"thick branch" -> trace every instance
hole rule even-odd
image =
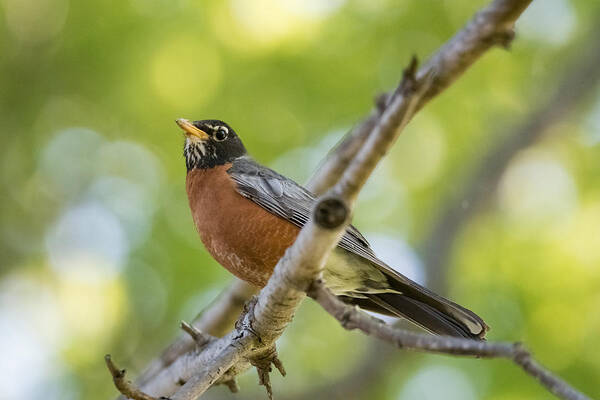
[[[416,62],[411,63],[399,87],[387,97],[377,116],[372,121],[372,128],[366,129],[365,140],[357,146],[357,151],[349,157],[334,156],[329,170],[336,173],[322,173],[328,186],[344,171],[339,182],[329,192],[327,198],[318,202],[315,215],[302,229],[297,239],[277,265],[267,285],[261,292],[254,308],[246,317],[247,323],[224,337],[208,344],[205,348],[188,353],[178,359],[142,388],[147,392],[170,395],[179,383],[187,381],[172,399],[177,400],[190,400],[198,397],[213,384],[226,380],[248,367],[248,363],[272,349],[276,340],[290,321],[311,283],[319,274],[329,253],[335,246],[348,224],[349,214],[360,189],[379,161],[385,154],[403,128],[427,99],[433,97],[449,84],[489,47],[499,42],[506,43],[512,35],[512,24],[529,2],[524,0],[496,0],[489,7],[478,13],[467,27],[450,41],[422,70],[415,74]],[[341,210],[344,217],[337,224],[326,222]],[[321,220],[320,209],[332,207],[331,213]],[[349,148],[341,145],[340,149]]]
[[[258,289],[239,279],[235,279],[233,283],[228,287],[202,312],[192,321],[192,326],[197,329],[210,335],[219,337],[223,336],[229,332],[242,311],[245,303],[258,291]],[[189,335],[181,334],[178,338],[165,349],[158,358],[154,359],[139,376],[136,381],[137,385],[143,386],[152,380],[163,370],[168,367],[178,358],[194,349],[194,342]]]
[[[496,0],[475,15],[468,24],[440,48],[416,74],[418,81],[431,74],[432,83],[416,105],[416,110],[422,108],[426,103],[445,89],[460,76],[480,57],[491,47],[497,44],[507,47],[514,36],[513,26],[516,20],[532,0]],[[393,92],[380,96],[369,116],[347,135],[342,140],[334,149],[307,184],[307,188],[317,194],[323,193],[337,182],[339,178],[365,142],[393,95],[399,91],[399,86]]]
[[[294,244],[287,251],[276,267],[273,275],[266,286],[261,292],[255,306],[249,311],[240,327],[224,338],[217,341],[214,346],[204,350],[201,355],[205,360],[203,369],[191,368],[197,373],[171,398],[174,400],[195,399],[213,384],[219,380],[226,371],[242,358],[260,358],[262,351],[270,350],[291,319],[296,309],[305,296],[305,290],[320,271],[330,250],[334,247],[342,233],[348,217],[346,213],[334,229],[323,228],[312,220],[303,228]]]
[[[515,154],[542,139],[552,126],[564,119],[595,90],[600,79],[600,43],[596,38],[600,36],[600,23],[595,23],[596,29],[587,36],[578,47],[582,50],[573,52],[580,55],[564,72],[561,77],[551,79],[558,82],[557,89],[551,99],[530,115],[506,136],[501,130],[490,135],[499,139],[472,169],[477,172],[454,197],[441,202],[443,209],[433,222],[431,232],[419,247],[430,277],[430,285],[436,292],[443,292],[447,283],[449,255],[460,232],[475,216],[487,206],[488,200],[498,185],[499,179]],[[285,398],[294,399],[306,398],[315,399],[346,398],[376,381],[375,377],[379,376],[398,357],[387,351],[385,344],[377,341],[372,343],[364,359],[351,371],[336,382],[317,387],[311,387],[308,391],[295,396]],[[555,85],[548,82],[546,86],[551,87]]]
[[[246,370],[251,366],[248,362],[240,362],[231,370],[227,371],[239,358],[236,352],[232,353],[228,349],[234,342],[244,346],[253,338],[247,333],[237,337],[235,329],[227,335],[210,342],[204,347],[195,349],[179,357],[168,367],[162,370],[150,381],[140,385],[140,390],[154,396],[170,396],[178,391],[189,381],[199,374],[205,375],[211,384],[218,383],[225,383],[238,374]],[[223,366],[224,371],[215,371],[210,367],[215,366],[217,370]],[[215,363],[215,359],[219,359],[220,364]]]
[[[397,95],[396,99],[384,113],[376,126],[373,134],[344,174],[328,195],[318,201],[311,219],[302,229],[297,239],[278,263],[265,288],[261,291],[255,306],[248,316],[248,330],[258,338],[258,344],[235,339],[222,351],[212,359],[211,367],[203,371],[182,387],[172,400],[189,400],[197,398],[241,357],[253,358],[252,352],[270,350],[292,318],[304,297],[309,286],[320,273],[330,252],[337,244],[349,222],[350,209],[345,204],[353,204],[367,178],[411,116],[419,96],[424,93],[423,87],[416,87],[414,80],[414,62],[405,74],[405,90]]]
[[[317,202],[312,219],[303,227],[295,242],[286,252],[275,268],[274,272],[266,286],[260,293],[255,305],[246,316],[244,325],[223,338],[211,343],[192,359],[187,356],[181,357],[188,363],[183,370],[179,359],[142,389],[147,393],[168,395],[176,382],[187,381],[172,399],[177,400],[195,399],[216,382],[241,359],[244,367],[265,352],[271,350],[276,339],[281,335],[303,299],[310,284],[319,275],[330,252],[336,245],[349,222],[350,209],[345,205],[353,203],[366,179],[409,119],[419,96],[423,94],[425,86],[417,87],[413,76],[415,63],[407,70],[405,90],[397,94],[396,99],[386,110],[376,126],[375,131],[337,185],[332,190],[332,195],[325,196]],[[187,378],[191,370],[195,372],[191,379]],[[159,383],[164,379],[168,379],[167,384]],[[198,357],[203,361],[198,363]]]
[[[315,282],[308,294],[314,299],[330,314],[340,322],[343,327],[349,330],[358,329],[366,334],[387,342],[403,349],[464,356],[474,356],[486,358],[506,358],[511,360],[558,397],[567,400],[591,400],[586,396],[582,394],[534,360],[530,352],[519,343],[486,342],[460,338],[439,336],[409,332],[387,324],[361,311],[357,308],[347,305],[329,292],[321,282]]]

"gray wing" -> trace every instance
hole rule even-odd
[[[260,165],[250,158],[244,157],[235,160],[228,172],[237,185],[237,189],[240,194],[256,203],[270,212],[288,221],[301,228],[308,222],[315,200],[315,196],[307,190],[292,180],[283,176],[272,170]],[[382,264],[371,249],[368,242],[354,226],[350,225],[337,246],[378,264]]]
[[[483,320],[471,311],[436,294],[395,271],[377,258],[366,240],[354,226],[350,225],[338,244],[339,247],[368,261],[386,276],[389,285],[396,293],[366,293],[358,298],[342,296],[346,301],[380,313],[388,313],[406,318],[435,333],[461,337],[482,338],[485,334],[487,327]],[[228,172],[237,185],[237,189],[240,194],[261,206],[268,211],[300,227],[308,222],[315,200],[315,196],[293,181],[259,164],[246,156],[235,160]],[[357,294],[348,293],[351,297]]]

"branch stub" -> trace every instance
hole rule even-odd
[[[345,222],[350,211],[344,201],[337,197],[328,197],[320,200],[315,207],[313,217],[316,224],[321,227],[327,229],[335,229]]]

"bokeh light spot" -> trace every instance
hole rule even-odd
[[[373,174],[367,182],[364,188],[360,193],[357,211],[354,217],[354,221],[356,225],[363,229],[372,229],[383,224],[390,225],[390,221],[394,221],[393,225],[398,229],[402,229],[402,232],[408,232],[411,221],[408,205],[407,191],[403,183],[399,179],[395,178],[395,172],[391,167],[391,160],[384,160],[375,170]]]
[[[332,0],[328,1],[312,0],[230,0],[228,9],[225,5],[215,7],[213,18],[213,27],[222,41],[229,46],[240,52],[250,52],[271,49],[284,42],[297,44],[316,36],[320,24],[344,4],[346,0]]]
[[[126,292],[122,281],[117,278],[82,282],[79,278],[73,279],[69,276],[63,276],[58,285],[57,294],[60,304],[66,331],[69,337],[68,345],[63,350],[66,359],[73,365],[77,366],[91,362],[95,362],[94,358],[97,354],[97,347],[111,339],[111,334],[124,315],[127,309]]]
[[[47,144],[42,153],[40,161],[39,170],[45,180],[49,182],[57,197],[74,197],[82,191],[89,183],[96,168],[96,153],[104,141],[103,137],[88,128],[70,128],[60,132]]]
[[[539,304],[532,316],[532,324],[535,331],[539,333],[537,339],[538,345],[555,350],[544,355],[545,360],[552,368],[557,369],[566,368],[574,359],[575,355],[579,353],[579,348],[583,343],[583,338],[586,333],[586,324],[587,320],[584,310],[580,312],[573,312],[574,305],[564,301],[559,296],[553,298],[547,297],[544,302]]]
[[[140,144],[128,141],[116,141],[107,143],[100,148],[96,167],[99,175],[106,175],[119,176],[137,184],[143,185],[146,190],[150,190],[155,196],[163,184],[164,173],[161,163],[153,153]]]
[[[545,0],[540,2],[534,1],[529,5],[517,22],[517,29],[522,36],[531,39],[553,45],[560,45],[568,43],[574,32],[577,22],[576,15],[570,0]],[[547,28],[552,27],[552,29]]]
[[[474,400],[478,398],[472,385],[469,378],[460,370],[450,367],[433,365],[422,369],[408,381],[398,397],[398,400],[418,399],[423,400],[436,400],[440,399],[451,400]]]
[[[129,288],[131,307],[136,309],[132,310],[146,322],[147,326],[153,327],[161,323],[166,309],[168,295],[163,278],[151,266],[140,263],[136,263],[127,269],[127,281]],[[195,303],[196,308],[190,314],[182,316],[181,320],[190,320],[190,318],[209,302],[199,305]]]
[[[289,150],[282,154],[273,161],[271,167],[285,176],[289,177],[299,183],[303,183],[307,181],[315,171],[321,162],[326,156],[328,152],[341,138],[346,130],[336,130],[328,133],[313,146],[297,147]]]
[[[571,175],[562,163],[551,154],[546,152],[533,150],[522,154],[511,164],[505,173],[500,184],[499,197],[501,209],[508,214],[508,216],[524,222],[564,221],[564,217],[572,213],[577,205],[577,195],[576,186]]]
[[[600,143],[600,96],[598,96],[587,118],[586,124],[585,124],[582,136],[582,140],[585,145],[592,146],[596,145]]]
[[[155,205],[154,196],[143,186],[118,177],[101,177],[93,182],[86,195],[89,202],[97,201],[118,217],[122,227],[126,232],[128,240],[132,247],[141,244],[147,238],[151,224],[151,218],[155,209]]]
[[[345,2],[345,0],[330,0],[326,1],[318,0],[285,0],[277,2],[286,10],[293,14],[308,18],[324,18],[330,15],[339,9]]]
[[[1,283],[0,290],[0,331],[2,335],[0,342],[0,386],[2,390],[1,399],[21,399],[32,398],[33,394],[44,386],[44,381],[51,373],[63,369],[56,353],[64,339],[61,323],[61,317],[56,298],[50,290],[36,278],[19,274],[5,277]]]
[[[366,236],[377,256],[395,270],[405,275],[411,279],[423,285],[426,283],[426,275],[422,263],[417,254],[405,241],[400,238],[375,233],[366,235]]]
[[[129,249],[127,238],[118,218],[112,212],[97,204],[92,203],[77,206],[69,209],[63,214],[49,231],[46,238],[46,245],[50,264],[55,271],[64,276],[75,277],[87,281],[94,281],[113,276],[122,268]]]
[[[0,0],[4,10],[6,24],[10,32],[23,43],[30,44],[34,44],[46,41],[56,36],[62,29],[66,20],[69,8],[69,4],[68,0]]]
[[[187,6],[188,0],[129,0],[129,3],[135,11],[146,17],[166,17],[164,16],[172,17],[183,10]]]
[[[166,40],[154,56],[151,65],[151,72],[152,82],[158,94],[171,105],[183,111],[196,111],[202,105],[210,100],[219,86],[221,78],[221,62],[219,54],[215,49],[200,41],[197,36],[189,35]]]
[[[591,271],[595,271],[600,279],[600,271],[598,267],[600,264],[600,232],[600,202],[593,202],[593,203],[582,205],[577,211],[574,216],[569,222],[565,229],[558,229],[553,232],[555,245],[565,249],[566,253],[581,265],[588,268]]]
[[[391,152],[391,159],[393,157],[394,171],[406,186],[417,189],[429,185],[438,175],[445,157],[446,145],[442,128],[433,117],[424,114],[416,118],[411,125],[410,130],[398,138],[398,142],[393,148]]]

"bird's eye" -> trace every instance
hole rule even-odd
[[[222,127],[221,127],[215,132],[214,137],[214,139],[219,142],[224,140],[226,139],[228,135],[228,131],[226,128]]]

